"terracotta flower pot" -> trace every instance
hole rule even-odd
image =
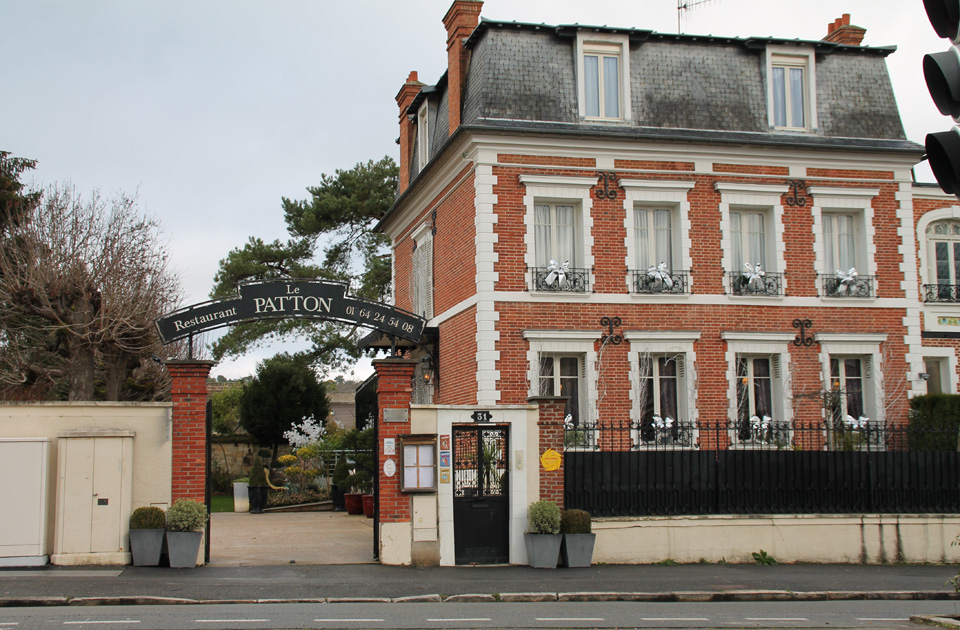
[[[358,515],[363,513],[363,508],[362,495],[358,493],[345,493],[344,496],[345,507],[348,514],[353,515]]]
[[[374,499],[373,495],[362,495],[362,502],[363,512],[366,517],[370,518],[374,518],[375,508]]]

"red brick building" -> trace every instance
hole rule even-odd
[[[421,363],[413,390],[416,403],[510,411],[539,396],[565,396],[565,422],[581,430],[575,448],[607,447],[592,429],[609,423],[633,427],[616,447],[638,449],[667,435],[688,448],[747,448],[773,427],[782,434],[822,423],[904,423],[909,397],[927,390],[956,391],[960,317],[953,314],[960,283],[960,207],[953,198],[913,184],[911,172],[924,147],[906,140],[884,60],[894,48],[861,46],[865,30],[840,17],[823,39],[693,36],[626,28],[525,24],[479,19],[481,1],[455,0],[445,17],[449,70],[430,86],[412,72],[399,91],[400,189],[398,199],[378,227],[392,238],[396,305],[425,316],[439,334],[429,382]],[[515,507],[537,494],[531,476]],[[522,528],[523,510],[513,510],[512,537]],[[440,492],[441,540],[447,503]],[[923,298],[924,285],[933,285],[937,299]],[[724,431],[700,431],[707,424],[725,424]]]

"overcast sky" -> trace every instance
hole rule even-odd
[[[254,235],[269,241],[287,238],[279,199],[307,197],[305,187],[319,183],[321,174],[387,155],[398,158],[396,94],[410,70],[417,70],[421,81],[433,85],[446,68],[445,33],[441,20],[452,0],[365,1],[295,0],[0,0],[0,60],[0,149],[39,161],[32,177],[36,186],[70,181],[82,192],[138,191],[142,208],[161,219],[189,305],[206,300],[220,259]],[[919,0],[710,0],[682,13],[682,32],[728,36],[768,36],[817,40],[827,33],[827,24],[845,12],[851,14],[851,23],[867,29],[864,45],[899,47],[887,60],[907,137],[922,144],[925,133],[948,129],[952,122],[938,114],[928,95],[921,72],[922,55],[949,47],[933,33]],[[604,25],[677,32],[677,0],[486,0],[481,15],[490,19],[540,23]],[[236,378],[252,373],[258,359],[295,346],[288,344],[217,365],[212,374]],[[928,168],[917,168],[918,180],[933,181]],[[358,368],[358,377],[370,373],[366,363]]]

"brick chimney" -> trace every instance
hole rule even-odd
[[[399,139],[400,151],[398,189],[398,194],[402,193],[409,185],[411,160],[413,153],[413,143],[416,136],[413,123],[408,119],[407,110],[424,84],[418,81],[418,72],[412,70],[395,98],[399,108],[399,115],[400,135]]]
[[[828,25],[828,34],[821,40],[824,41],[853,46],[860,46],[866,32],[864,28],[850,24],[850,14],[846,13]]]
[[[449,112],[449,134],[453,134],[461,122],[462,98],[469,57],[467,49],[463,45],[464,40],[477,27],[483,0],[455,0],[442,20],[447,32],[448,72],[447,76]]]

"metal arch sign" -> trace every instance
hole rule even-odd
[[[412,313],[385,304],[346,295],[347,285],[342,283],[312,280],[282,280],[278,281],[258,281],[239,284],[237,297],[209,301],[174,311],[157,319],[156,324],[163,345],[202,332],[230,325],[258,320],[294,318],[328,320],[371,328],[414,342],[419,342],[426,320]]]

